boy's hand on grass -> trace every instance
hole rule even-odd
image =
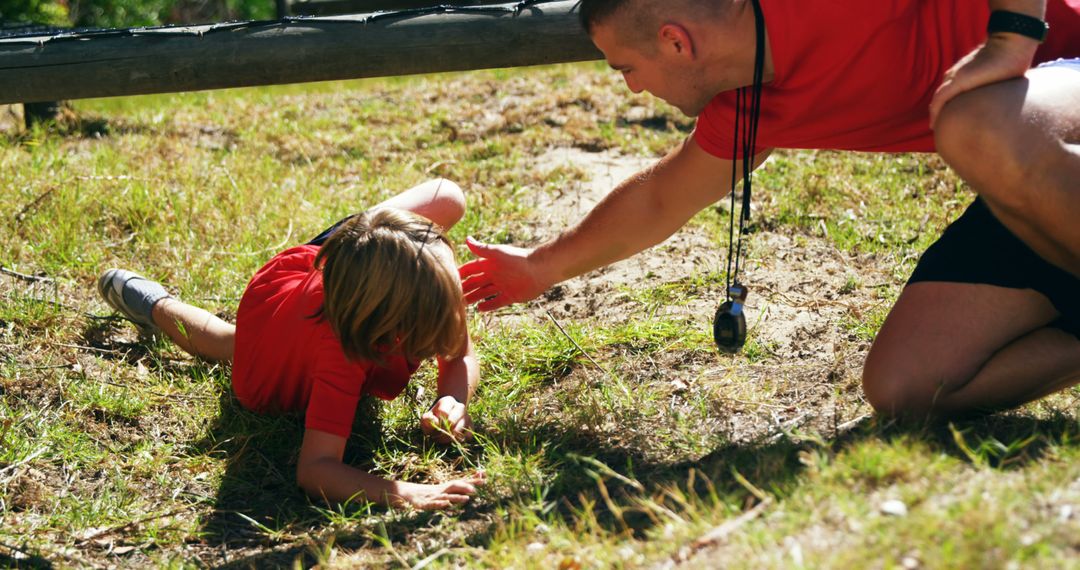
[[[476,492],[478,487],[485,484],[485,473],[478,472],[471,477],[462,479],[457,479],[438,484],[399,483],[397,495],[391,498],[391,504],[398,507],[407,506],[420,510],[439,510],[466,503]]]
[[[465,405],[452,396],[442,396],[422,416],[420,422],[422,431],[439,442],[446,444],[456,441],[466,441],[472,437],[472,422]]]

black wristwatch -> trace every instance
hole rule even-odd
[[[1014,12],[1003,10],[994,10],[990,16],[988,26],[988,33],[1006,32],[1018,34],[1035,40],[1041,43],[1045,41],[1050,26],[1044,21],[1034,17]]]

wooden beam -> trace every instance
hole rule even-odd
[[[291,13],[295,15],[316,16],[337,15],[359,13],[368,13],[380,11],[393,11],[435,6],[442,4],[465,5],[491,4],[493,0],[455,0],[451,1],[443,0],[293,0],[290,7]]]
[[[534,65],[588,60],[602,58],[577,21],[576,0],[503,4],[483,11],[463,11],[394,17],[378,14],[293,19],[271,22],[247,22],[200,26],[97,31],[70,35],[0,38],[0,104],[183,91]]]

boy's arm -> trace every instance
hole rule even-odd
[[[306,428],[297,467],[297,482],[311,497],[322,498],[330,503],[344,502],[359,496],[380,504],[398,507],[409,506],[423,510],[445,509],[453,505],[465,503],[476,491],[476,487],[483,484],[482,473],[467,479],[459,479],[433,485],[418,484],[385,479],[347,465],[342,462],[346,439],[341,436]]]
[[[421,428],[427,434],[432,435],[441,442],[448,443],[452,440],[462,441],[470,438],[472,425],[467,406],[479,382],[479,366],[471,340],[467,337],[465,353],[461,357],[450,359],[439,358],[438,393],[437,399],[430,409],[425,412],[421,418]]]

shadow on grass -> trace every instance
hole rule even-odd
[[[724,444],[696,460],[668,463],[647,459],[656,455],[627,449],[607,450],[605,438],[586,431],[570,430],[555,423],[516,428],[496,436],[504,453],[536,451],[533,442],[546,442],[544,460],[559,471],[548,487],[546,499],[553,504],[554,514],[573,529],[587,503],[600,530],[616,535],[629,532],[638,539],[646,537],[659,520],[640,509],[628,508],[617,514],[607,507],[597,481],[603,480],[609,497],[624,508],[637,496],[659,497],[667,490],[677,488],[704,498],[714,493],[722,500],[742,499],[746,507],[755,500],[732,473],[736,472],[755,486],[782,499],[798,490],[805,467],[799,460],[799,451],[826,448],[834,454],[873,438],[889,441],[907,438],[923,442],[933,451],[945,453],[980,466],[999,469],[1020,469],[1041,459],[1050,447],[1080,445],[1080,424],[1077,419],[1062,412],[1043,419],[1016,413],[995,415],[951,425],[883,424],[872,418],[849,431],[826,438],[811,436],[805,439],[782,437],[770,442]],[[240,446],[242,460],[252,472],[232,467],[219,495],[218,511],[223,516],[206,527],[220,536],[255,546],[265,535],[255,538],[241,529],[237,519],[227,516],[235,509],[249,514],[259,510],[266,521],[306,518],[310,524],[321,525],[326,522],[316,520],[294,486],[282,490],[278,478],[258,474],[266,460],[254,458]],[[498,510],[501,503],[531,499],[530,489],[517,489],[510,495],[480,501],[451,516],[469,533],[461,541],[480,549],[490,544],[503,513]],[[298,563],[305,567],[318,563],[310,546],[292,544],[282,550],[258,552],[229,562],[224,566],[241,568]],[[414,535],[442,514],[424,514],[401,520],[387,520],[379,532],[404,553],[411,553]],[[335,533],[335,544],[351,549],[384,548],[372,536],[370,528]],[[254,494],[273,496],[260,509],[253,504]],[[641,483],[643,491],[636,490],[621,477]],[[956,433],[962,433],[967,446],[958,445]],[[666,506],[678,512],[681,506],[673,502]],[[971,449],[983,449],[982,455],[971,455]],[[995,455],[988,449],[1010,449]],[[604,466],[620,474],[612,477]]]
[[[296,482],[295,471],[304,429],[302,416],[297,414],[278,416],[262,415],[242,409],[229,390],[223,388],[219,403],[221,412],[203,439],[193,444],[193,453],[225,457],[226,469],[214,498],[213,510],[204,520],[200,530],[203,543],[219,553],[215,560],[202,560],[216,567],[235,568],[291,566],[295,564],[308,567],[318,563],[311,547],[316,541],[297,545],[296,536],[308,532],[319,536],[327,525],[327,516],[316,509]],[[361,400],[343,459],[346,464],[367,470],[372,470],[371,461],[381,433],[380,402],[370,396]],[[364,510],[367,506],[355,506],[351,510]],[[364,536],[363,543],[371,543],[370,537]],[[347,535],[336,543],[349,540]]]
[[[932,452],[946,454],[981,468],[1021,470],[1045,457],[1050,448],[1080,445],[1080,423],[1074,415],[1058,411],[1039,418],[1023,410],[947,424],[928,425],[867,420],[850,430],[831,434],[799,434],[755,442],[722,442],[702,456],[689,460],[664,460],[654,447],[664,444],[645,432],[616,448],[609,435],[584,428],[568,427],[555,416],[540,422],[517,423],[513,419],[496,417],[491,425],[478,427],[505,456],[537,457],[549,479],[543,483],[551,515],[574,529],[586,504],[598,530],[616,535],[649,536],[659,522],[656,516],[632,506],[637,498],[655,498],[677,513],[684,507],[664,496],[665,490],[680,489],[690,496],[707,497],[715,493],[719,500],[746,507],[755,499],[734,474],[781,500],[799,490],[806,467],[799,459],[801,451],[824,451],[836,455],[867,440],[919,442]],[[202,564],[218,567],[237,568],[318,564],[317,547],[332,535],[337,546],[388,557],[387,542],[412,557],[417,537],[436,529],[445,516],[455,520],[453,541],[439,535],[439,542],[463,543],[482,548],[490,544],[505,515],[504,505],[534,501],[535,483],[520,478],[507,491],[482,498],[458,512],[384,516],[376,509],[377,529],[351,524],[339,531],[297,486],[295,479],[296,459],[304,430],[300,416],[271,417],[244,411],[234,399],[223,376],[220,388],[219,413],[203,439],[193,444],[193,455],[224,457],[227,468],[211,500],[212,510],[201,524]],[[377,402],[363,400],[346,452],[346,463],[371,470],[371,459],[383,444]],[[392,441],[392,447],[416,449],[425,444],[417,428]],[[90,330],[86,342],[110,350],[116,347],[95,336],[103,331]],[[485,445],[470,445],[469,453],[482,464]],[[146,355],[115,351],[119,358],[140,360]],[[200,366],[186,366],[187,374],[199,374]],[[605,492],[621,509],[607,507]],[[354,523],[364,516],[347,518]]]
[[[628,531],[640,539],[658,522],[656,517],[630,508],[616,515],[607,506],[597,481],[603,480],[608,494],[622,507],[632,503],[632,497],[658,497],[667,489],[679,488],[699,497],[706,497],[715,492],[721,499],[742,497],[745,506],[754,502],[753,494],[734,476],[736,472],[752,485],[782,499],[797,490],[806,467],[799,459],[801,451],[826,448],[833,455],[871,439],[887,441],[906,439],[920,441],[934,452],[947,454],[979,467],[995,469],[1021,469],[1040,461],[1053,446],[1075,447],[1080,444],[1080,419],[1060,411],[1041,418],[1014,412],[1007,414],[997,414],[950,424],[922,424],[882,423],[876,418],[868,419],[851,430],[828,437],[809,434],[804,437],[780,437],[771,442],[725,443],[698,459],[668,463],[647,459],[656,455],[630,450],[606,450],[604,440],[586,432],[568,431],[552,423],[530,431],[530,436],[558,443],[548,448],[548,461],[562,467],[547,496],[557,501],[559,515],[572,528],[583,505],[590,504],[597,522],[603,530],[615,534]],[[641,483],[644,491],[635,490],[624,478]],[[667,505],[677,512],[681,505],[673,502]],[[605,472],[605,466],[618,473],[618,477]]]

